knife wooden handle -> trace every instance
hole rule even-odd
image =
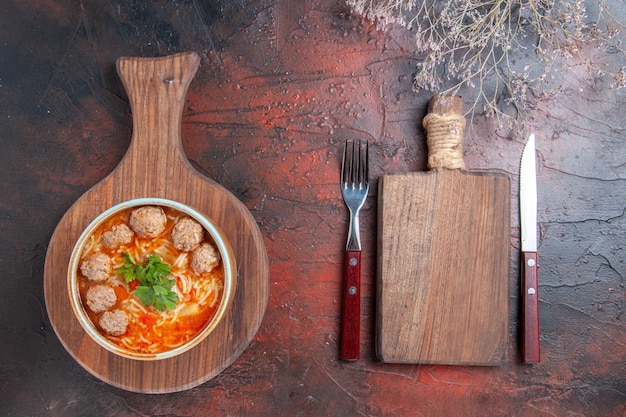
[[[341,346],[341,359],[348,361],[358,360],[360,356],[360,283],[361,261],[361,251],[355,250],[347,250],[345,253],[345,271],[343,291],[343,312]]]
[[[540,363],[539,323],[538,306],[538,286],[537,263],[537,252],[522,252],[522,345],[522,358],[524,363]]]

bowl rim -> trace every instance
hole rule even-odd
[[[67,283],[71,307],[82,328],[97,344],[110,352],[126,358],[138,360],[158,360],[170,358],[177,356],[193,348],[203,341],[219,323],[231,304],[236,287],[236,265],[232,248],[230,244],[222,232],[212,219],[191,207],[177,201],[161,198],[147,198],[128,199],[105,210],[89,223],[77,240],[72,250],[69,262],[67,277]],[[201,331],[186,343],[173,349],[158,353],[142,353],[134,352],[124,349],[105,338],[95,326],[87,314],[83,305],[78,288],[77,272],[83,248],[86,241],[97,227],[112,215],[122,210],[149,205],[170,207],[190,216],[200,223],[209,234],[220,254],[224,273],[224,285],[221,299],[213,317]]]

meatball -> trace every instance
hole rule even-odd
[[[93,313],[100,313],[106,311],[116,303],[117,299],[114,289],[110,286],[106,285],[94,285],[87,290],[86,295],[86,303]]]
[[[157,206],[143,206],[133,211],[130,216],[129,223],[133,230],[141,236],[143,237],[154,238],[163,232],[166,226],[167,218],[162,208]]]
[[[178,220],[171,233],[172,240],[175,247],[180,250],[189,251],[196,249],[203,239],[204,235],[204,230],[201,224],[189,217],[184,217]]]
[[[110,311],[105,311],[100,318],[98,323],[103,330],[107,333],[113,336],[119,336],[125,333],[127,329],[128,323],[128,318],[125,312],[118,309]]]
[[[90,281],[103,282],[108,278],[111,271],[111,261],[109,257],[105,254],[101,253],[96,254],[88,258],[82,263],[80,268],[83,275],[87,277]]]
[[[204,243],[195,250],[193,252],[191,265],[193,269],[197,274],[201,274],[210,271],[218,265],[220,258],[219,254],[215,248],[215,247],[208,243]]]
[[[102,238],[102,243],[107,247],[111,248],[116,247],[120,245],[129,243],[134,235],[133,231],[125,224],[117,224],[119,225],[114,225],[111,229],[103,233]]]

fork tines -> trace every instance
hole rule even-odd
[[[341,185],[343,198],[345,203],[349,210],[350,216],[350,224],[346,249],[351,250],[360,250],[359,221],[359,212],[367,197],[369,187],[368,172],[368,163],[369,151],[367,142],[364,144],[360,141],[347,141],[344,151],[344,157],[342,163],[342,176]]]
[[[363,188],[368,186],[368,172],[369,146],[366,140],[364,143],[360,140],[347,140],[345,145],[342,166],[342,186],[347,187]]]

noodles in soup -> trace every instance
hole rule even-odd
[[[224,273],[219,254],[208,233],[196,222],[187,215],[173,208],[164,206],[144,206],[126,209],[115,214],[100,224],[88,238],[81,254],[77,276],[78,286],[84,309],[94,325],[106,339],[123,349],[137,353],[154,354],[174,349],[190,341],[206,326],[215,314],[223,293]],[[137,281],[126,282],[124,275],[116,272],[125,266],[125,259],[129,254],[139,265],[156,254],[162,263],[169,266],[169,279],[174,280],[170,291],[174,293],[175,303],[159,310],[153,305],[146,305],[135,294]]]

